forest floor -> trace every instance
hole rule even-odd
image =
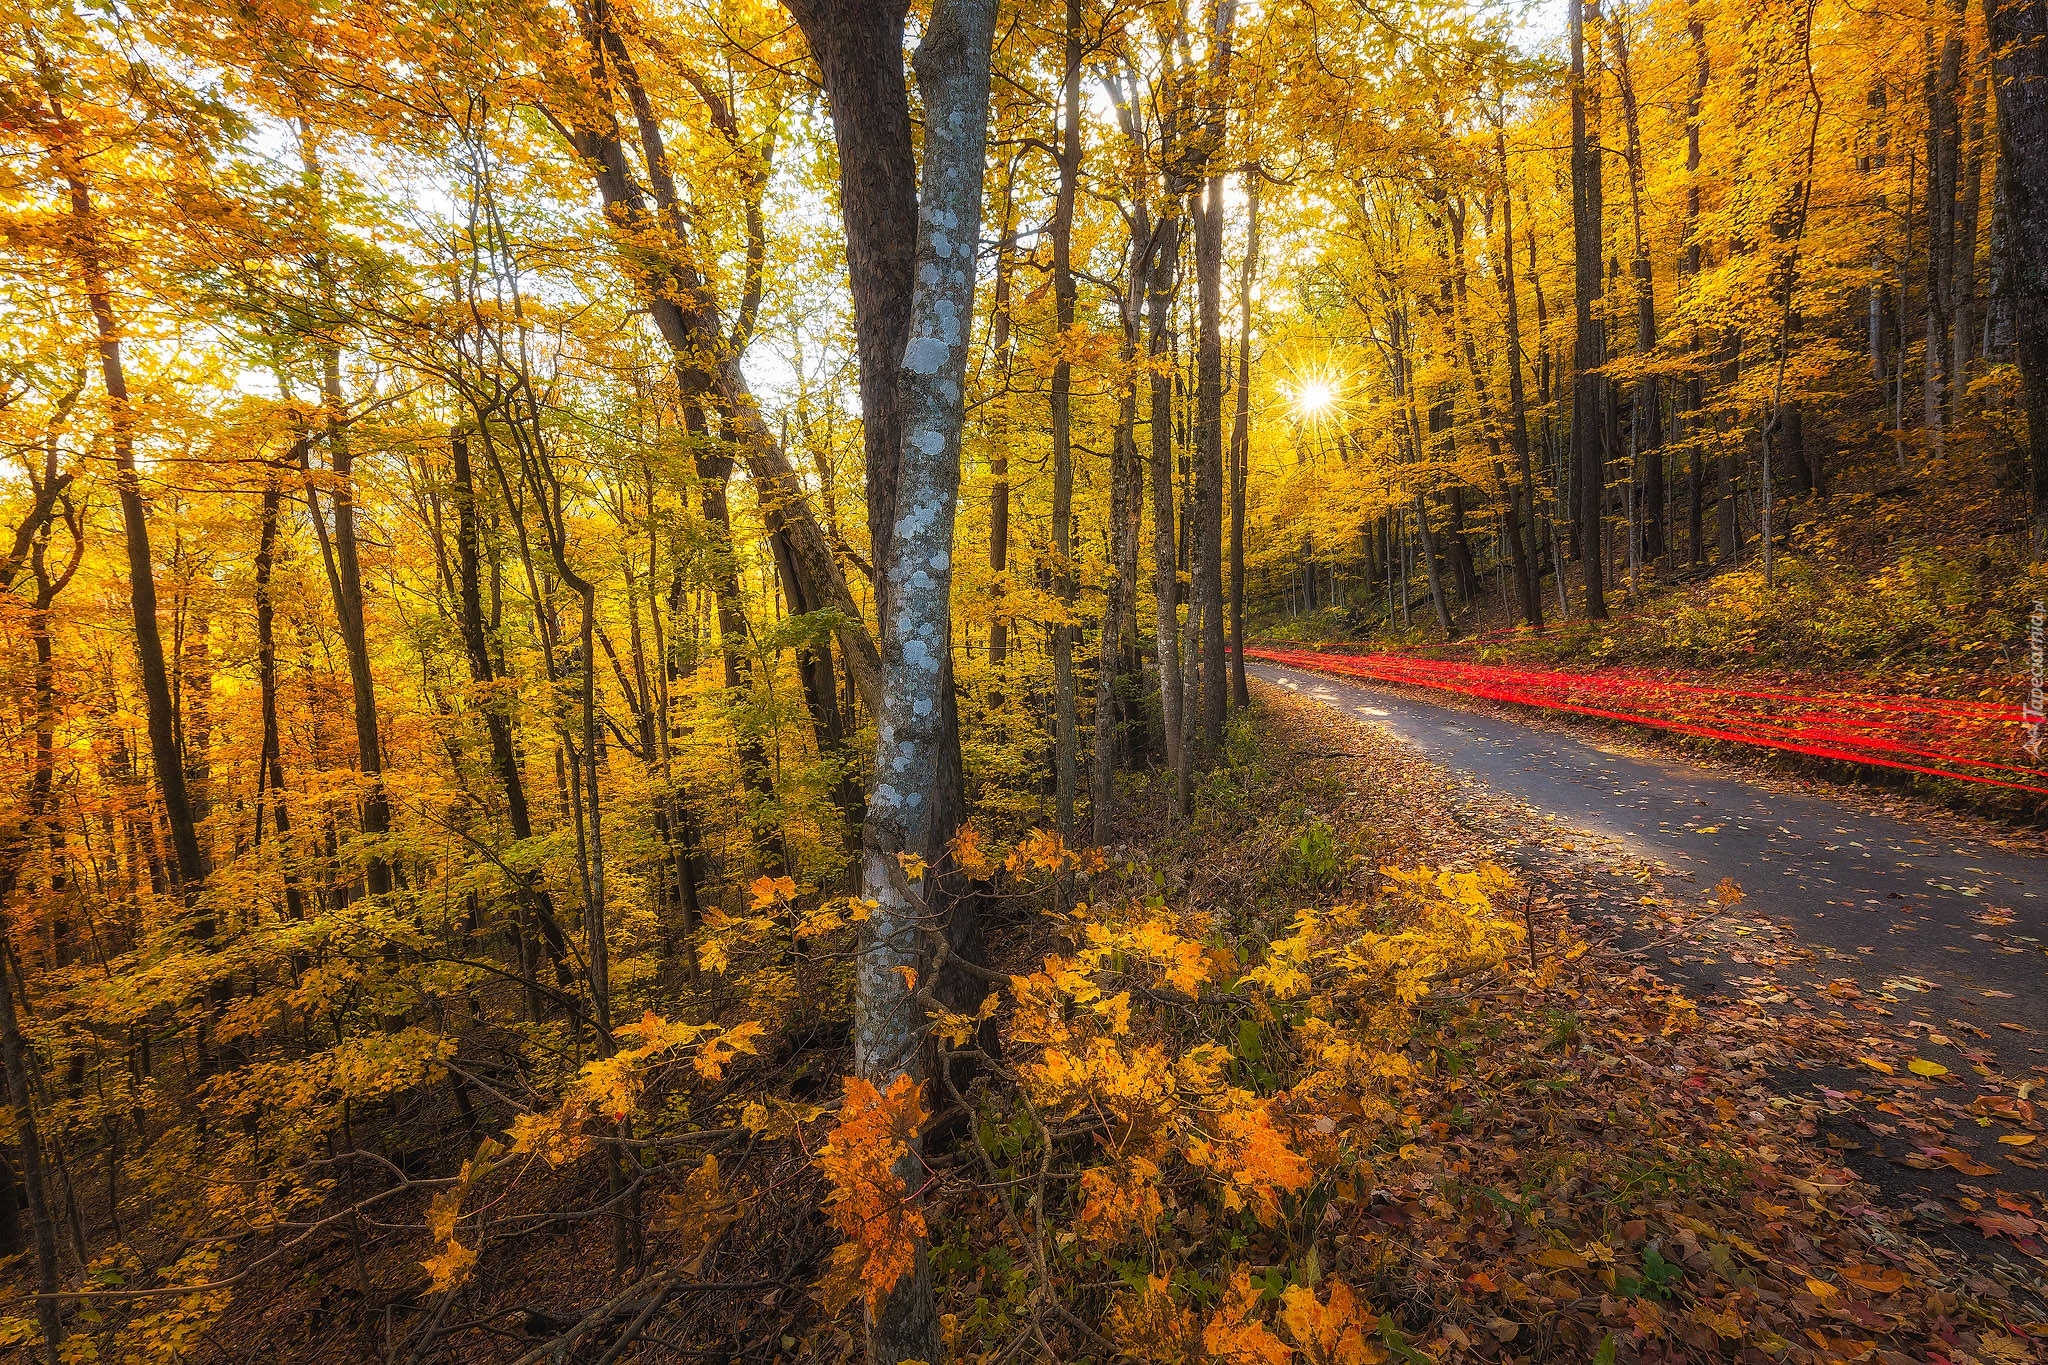
[[[1575,832],[1361,717],[1262,683],[1253,713],[1200,784],[1193,823],[1170,820],[1156,779],[1132,781],[1120,836],[1065,915],[1023,886],[995,903],[987,930],[1002,988],[1000,1061],[937,1121],[925,1157],[936,1288],[953,1359],[1433,1362],[1738,1360],[1754,1365],[2048,1362],[2048,1254],[2034,1152],[2043,1132],[2023,1054],[1993,1054],[1969,1020],[1921,1019],[1792,936],[1727,883],[1659,884],[1641,856]],[[609,1276],[606,1220],[558,1213],[603,1202],[603,1170],[591,1159],[524,1167],[503,1208],[531,1225],[486,1247],[464,1288],[376,1306],[344,1241],[264,1275],[208,1334],[213,1359],[511,1361],[554,1357],[550,1341],[581,1330],[570,1361],[831,1361],[858,1357],[858,1310],[823,1314],[814,1293],[836,1237],[818,1211],[824,1185],[813,1162],[834,1118],[825,1108],[850,1064],[832,991],[793,1029],[692,1100],[650,1098],[639,1135],[680,1158],[648,1173],[650,1272],[628,1285]],[[1158,941],[1220,971],[1191,998],[1125,948],[1094,966],[1102,995],[1066,1006],[1072,1022],[1122,1000],[1128,1018],[1095,1040],[1136,1065],[1162,1047],[1178,1070],[1223,1043],[1231,1085],[1294,1155],[1266,1153],[1287,1195],[1244,1203],[1210,1118],[1161,1110],[1184,1144],[1156,1154],[1152,1215],[1115,1230],[1114,1182],[1133,1171],[1134,1128],[1104,1119],[1126,1077],[1111,1070],[1106,1099],[1056,1117],[1019,1099],[1051,1056],[1018,1003],[1029,982],[1073,981],[1090,945],[1167,923]],[[1507,865],[1518,883],[1498,909],[1518,932],[1505,962],[1429,985],[1396,1033],[1375,1033],[1371,993],[1272,994],[1247,985],[1303,913],[1340,923],[1345,905],[1368,906],[1369,938],[1427,932],[1428,911],[1408,911],[1387,868],[1470,872]],[[1318,1022],[1406,1059],[1363,1089],[1318,1089],[1305,1040]],[[380,1283],[401,1279],[432,1243],[394,1223],[371,1268]],[[1898,1161],[1956,1176],[1952,1186],[1915,1194],[1887,1180]]]
[[[1548,961],[1582,932],[1593,944],[1554,984],[1537,972],[1492,995],[1483,1033],[1438,1017],[1437,1055],[1465,1051],[1464,1076],[1411,1094],[1404,1146],[1368,1203],[1361,1242],[1379,1238],[1383,1284],[1409,1277],[1439,1310],[1425,1350],[1456,1358],[1499,1358],[1594,1340],[1611,1331],[1622,1359],[1726,1353],[1746,1359],[2048,1359],[2039,1168],[2029,1158],[2043,1128],[2029,1097],[2043,1072],[2039,1047],[1988,1051],[1988,1030],[1893,1001],[1896,979],[1865,989],[1833,950],[1806,945],[1731,882],[1678,873],[1484,784],[1460,778],[1383,725],[1266,684],[1257,690],[1268,789],[1240,794],[1262,814],[1235,840],[1209,838],[1181,874],[1194,900],[1230,898],[1244,914],[1256,874],[1223,888],[1213,880],[1258,841],[1284,866],[1288,828],[1334,831],[1347,877],[1369,876],[1381,863],[1510,864],[1527,889],[1533,960]],[[1905,1189],[1890,1164],[1957,1177],[1936,1190]],[[1498,1206],[1473,1225],[1474,1189]]]
[[[1193,825],[1171,823],[1148,787],[1077,925],[1043,915],[1002,936],[1014,953],[1061,952],[1061,940],[1118,944],[1131,923],[1207,925],[1211,948],[1268,962],[1298,914],[1335,920],[1353,903],[1400,927],[1393,869],[1513,867],[1527,955],[1430,989],[1401,1045],[1414,1070],[1352,1109],[1303,1078],[1300,1025],[1328,1003],[1258,1004],[1233,1027],[1211,1019],[1194,1027],[1234,1039],[1232,1071],[1257,1088],[1318,1175],[1303,1191],[1256,1218],[1183,1169],[1158,1176],[1168,1211],[1141,1234],[1107,1235],[1129,1130],[1080,1124],[1042,1152],[990,1094],[980,1135],[1016,1194],[960,1185],[935,1189],[949,1241],[938,1285],[963,1358],[1004,1359],[1035,1337],[1054,1359],[1103,1359],[1092,1323],[1135,1359],[1491,1361],[1999,1362],[2048,1359],[2048,1255],[2025,1154],[2042,1133],[2025,1071],[1933,1061],[1938,1042],[1842,981],[1809,1006],[1788,971],[1811,961],[1725,882],[1649,898],[1640,860],[1566,831],[1355,715],[1263,684],[1252,719],[1201,786]],[[1970,1177],[1938,1221],[1910,1206],[1855,1166],[1880,1131],[1922,1138],[1887,1148]],[[1189,1012],[1123,948],[1105,992],[1127,983],[1128,1040],[1186,1040]],[[1005,1206],[1029,1220],[1033,1177],[1055,1237],[1035,1233],[1066,1305],[1056,1321],[1012,1268],[1027,1260],[999,1231]],[[1752,971],[1731,994],[1683,972],[1712,958]],[[1009,1063],[1028,1073],[1033,1053],[1007,1006],[1002,1017]]]

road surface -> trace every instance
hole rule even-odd
[[[1945,1003],[1988,1024],[2048,1025],[2048,861],[1956,839],[1935,830],[1817,797],[1790,794],[1672,760],[1623,753],[1580,735],[1426,701],[1364,682],[1254,661],[1247,672],[1365,719],[1469,778],[1706,886],[1731,877],[1747,892],[1748,905],[1790,929],[1808,946],[1831,948],[1869,990],[1881,990],[1885,981],[1930,983],[1946,993]]]

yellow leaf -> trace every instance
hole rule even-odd
[[[927,869],[926,861],[915,853],[901,852],[895,855],[906,876],[910,881],[915,882],[922,879]]]
[[[1575,1251],[1559,1248],[1551,1248],[1539,1253],[1532,1258],[1538,1265],[1555,1269],[1585,1269],[1589,1266],[1586,1258]]]
[[[466,1280],[476,1260],[476,1252],[451,1239],[434,1255],[420,1263],[430,1276],[429,1293],[439,1293],[458,1286]]]
[[[1805,1286],[1815,1297],[1825,1300],[1839,1293],[1839,1287],[1809,1276],[1805,1278]]]
[[[1999,1143],[2010,1146],[2021,1147],[2032,1144],[2036,1139],[2036,1135],[2028,1133],[2001,1135],[1998,1139]]]
[[[1888,1075],[1894,1074],[1895,1068],[1871,1056],[1861,1056],[1856,1059],[1864,1065],[1881,1074]]]
[[[1941,1063],[1915,1057],[1908,1062],[1908,1069],[1914,1074],[1925,1077],[1936,1078],[1948,1075],[1950,1070]]]
[[[764,875],[756,878],[749,887],[752,895],[751,907],[756,910],[767,909],[779,903],[785,903],[795,897],[796,889],[793,879],[787,876],[769,877]]]

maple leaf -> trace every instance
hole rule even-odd
[[[819,1287],[834,1312],[848,1301],[849,1275],[872,1312],[912,1268],[927,1229],[922,1210],[909,1196],[899,1168],[910,1153],[910,1143],[926,1116],[915,1082],[901,1074],[884,1093],[866,1078],[847,1077],[840,1119],[814,1161],[832,1187],[822,1203],[845,1241],[834,1253],[834,1270]]]
[[[995,867],[989,862],[983,845],[981,832],[971,823],[962,826],[948,843],[948,850],[955,864],[970,876],[978,879],[988,877]]]
[[[1281,1323],[1312,1365],[1376,1365],[1387,1358],[1385,1348],[1366,1335],[1378,1329],[1377,1315],[1362,1312],[1350,1289],[1341,1282],[1330,1282],[1327,1304],[1319,1302],[1313,1289],[1302,1285],[1290,1285],[1282,1295]]]
[[[771,877],[764,875],[758,877],[750,884],[751,908],[755,910],[764,910],[780,904],[785,904],[794,899],[797,888],[792,877],[786,876]]]
[[[1263,1362],[1267,1365],[1287,1365],[1293,1355],[1291,1349],[1267,1327],[1253,1317],[1259,1303],[1260,1291],[1252,1286],[1247,1268],[1239,1267],[1234,1271],[1221,1304],[1204,1327],[1202,1346],[1211,1359],[1232,1362]]]
[[[437,1252],[420,1263],[429,1274],[430,1282],[427,1292],[437,1294],[459,1286],[466,1281],[477,1258],[476,1252],[451,1238],[442,1245]]]

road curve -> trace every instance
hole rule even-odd
[[[1376,725],[1447,768],[1706,888],[1731,877],[1748,893],[1746,903],[1821,955],[1820,977],[1853,977],[1870,996],[1899,1000],[1903,1012],[1940,1023],[1967,1021],[2008,1072],[2048,1071],[2048,859],[2024,856],[1819,797],[1788,793],[1670,759],[1623,753],[1576,734],[1428,701],[1356,680],[1251,660],[1247,673]],[[1722,985],[1753,970],[1721,955],[1674,973],[1692,987]]]

